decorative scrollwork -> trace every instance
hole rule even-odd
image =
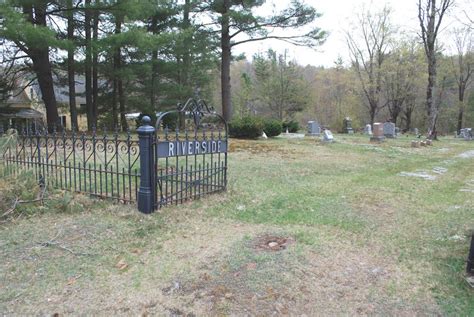
[[[200,113],[205,113],[205,112],[213,114],[215,113],[215,111],[213,107],[208,105],[207,104],[204,100],[200,99],[197,100],[193,98],[189,98],[184,105],[180,103],[178,103],[178,111],[181,112]]]
[[[178,103],[177,109],[163,113],[159,117],[156,123],[157,131],[160,127],[161,123],[166,116],[171,114],[176,113],[180,114],[180,118],[183,117],[192,117],[194,122],[194,128],[195,132],[197,129],[209,127],[213,125],[222,124],[224,125],[227,131],[227,124],[225,120],[221,115],[217,113],[213,107],[209,105],[203,100],[199,98],[189,98],[184,104]],[[164,128],[165,139],[168,139],[170,131]],[[202,120],[205,116],[209,122],[203,123]],[[176,132],[176,139],[178,136],[178,126]],[[184,122],[180,122],[180,126],[182,126]]]
[[[116,152],[115,145],[115,141],[113,140],[109,140],[107,143],[106,147],[107,151],[107,153],[115,154],[114,153]]]
[[[105,150],[105,146],[103,142],[98,142],[96,145],[96,151],[100,153],[103,153]]]
[[[92,140],[86,140],[84,145],[85,147],[84,146],[85,151],[90,152],[94,151],[95,150],[94,145]]]

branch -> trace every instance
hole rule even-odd
[[[311,46],[309,47],[316,46],[311,44],[307,44],[295,41],[290,41],[293,39],[298,40],[296,39],[301,39],[305,37],[304,35],[300,36],[264,36],[256,38],[251,38],[244,40],[232,43],[231,42],[231,47],[232,47],[245,43],[259,41],[269,39],[274,39],[281,40],[288,43],[298,46]]]

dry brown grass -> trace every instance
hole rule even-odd
[[[149,216],[138,214],[133,206],[104,204],[77,194],[69,203],[62,199],[67,193],[51,193],[49,209],[6,224],[0,230],[0,311],[6,314],[115,315],[170,315],[174,316],[229,315],[432,315],[469,312],[469,302],[457,309],[460,297],[470,295],[459,283],[459,263],[452,264],[447,260],[464,256],[464,241],[452,241],[446,238],[468,229],[473,220],[469,215],[469,193],[459,192],[473,176],[469,168],[471,161],[444,163],[467,149],[465,144],[442,145],[448,150],[439,152],[439,148],[411,149],[400,140],[376,146],[365,144],[366,140],[345,138],[332,145],[321,145],[314,140],[231,141],[229,190],[225,194],[166,209]],[[400,171],[422,168],[430,169],[434,166],[449,166],[449,171],[434,183],[397,176]],[[271,236],[289,238],[290,243],[277,251],[260,246]],[[449,311],[441,299],[448,297],[454,310]],[[440,268],[449,263],[456,271],[451,274]],[[435,185],[437,195],[431,194]],[[285,215],[285,208],[293,211]]]

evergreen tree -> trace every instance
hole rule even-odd
[[[43,1],[13,1],[6,1],[0,5],[0,14],[3,18],[0,30],[0,37],[5,40],[4,45],[10,45],[15,46],[24,53],[31,62],[31,69],[36,76],[41,91],[42,99],[46,108],[47,124],[50,129],[56,126],[60,126],[56,99],[54,88],[50,54],[52,48],[63,47],[67,47],[66,43],[57,38],[57,34],[47,22],[51,16],[52,12],[56,12],[61,10],[55,2],[51,3]]]
[[[230,78],[230,65],[232,57],[231,52],[232,48],[240,44],[268,39],[279,39],[297,45],[301,45],[313,47],[320,44],[325,37],[325,33],[315,26],[311,31],[288,36],[283,33],[276,35],[279,32],[269,33],[277,29],[280,31],[299,28],[309,25],[319,16],[315,9],[305,4],[298,0],[293,0],[288,8],[278,13],[267,16],[260,16],[256,14],[253,9],[260,7],[266,2],[263,0],[209,0],[202,2],[199,6],[199,11],[208,11],[214,13],[214,22],[216,26],[216,31],[220,33],[221,63],[221,84],[222,112],[225,119],[230,120],[232,116],[232,112]]]
[[[303,79],[295,63],[287,60],[287,54],[277,55],[275,51],[269,50],[266,57],[260,55],[254,56],[257,95],[262,108],[270,112],[271,116],[281,121],[293,119],[296,113],[301,111],[308,105],[309,95],[309,87]]]

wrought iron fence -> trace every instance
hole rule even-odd
[[[97,197],[113,199],[125,203],[136,202],[140,176],[138,140],[127,133],[120,134],[116,132],[109,134],[105,131],[99,134],[95,131],[90,133],[62,132],[33,131],[27,130],[12,130],[10,135],[3,147],[2,160],[5,174],[14,174],[22,170],[31,170],[38,179],[42,178],[47,185],[66,190],[84,193]]]
[[[7,132],[10,136],[2,139],[7,144],[0,144],[0,159],[4,174],[14,174],[22,170],[31,170],[37,178],[49,186],[71,191],[84,193],[97,197],[115,200],[124,203],[138,202],[138,209],[146,214],[164,206],[199,198],[204,195],[225,190],[227,183],[227,163],[228,129],[226,121],[201,99],[190,99],[183,105],[178,105],[178,109],[161,114],[156,123],[156,128],[150,125],[151,121],[147,115],[143,119],[143,125],[137,129],[138,138],[132,136],[128,133],[108,133],[104,130],[100,135],[95,130],[89,133],[68,132],[64,131],[48,133],[47,129],[12,129]],[[169,123],[175,125],[170,128]],[[174,116],[175,120],[170,120]]]

